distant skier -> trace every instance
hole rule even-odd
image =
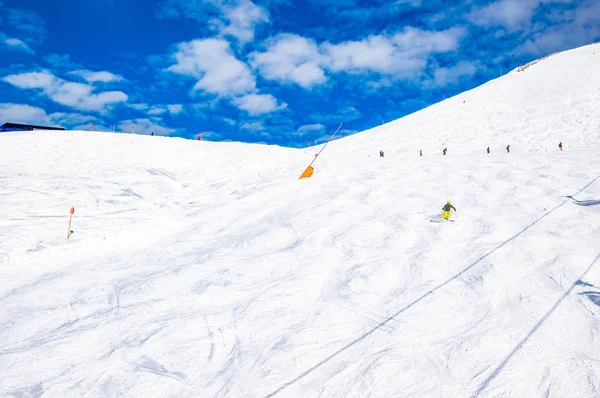
[[[423,156],[422,151],[421,149],[420,152],[420,156]]]
[[[560,141],[559,146],[560,151],[563,151],[562,141],[561,143]]]
[[[154,134],[155,133],[151,132],[151,136],[154,136]]]
[[[443,213],[440,218],[446,220],[448,220],[451,214],[451,209],[454,209],[455,213],[457,211],[455,207],[452,205],[450,200],[448,200],[446,205],[442,207]]]
[[[488,146],[487,148],[487,152],[489,155],[490,151],[490,149]]]
[[[447,148],[444,148],[443,150],[443,154],[445,157],[447,150]]]
[[[384,157],[384,151],[382,150],[380,150],[380,157]]]
[[[510,151],[510,146],[509,144],[506,148],[508,154]]]

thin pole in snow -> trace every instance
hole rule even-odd
[[[318,153],[310,164],[309,166],[313,166],[311,165],[316,161],[318,157],[321,153],[337,133],[340,129],[342,127],[342,123],[340,123],[340,124],[334,133],[323,147]]]

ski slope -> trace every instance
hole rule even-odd
[[[316,172],[311,179],[297,180],[316,151],[236,143],[198,142],[172,138],[81,132],[4,133],[0,135],[0,396],[39,397],[588,397],[600,396],[600,117],[600,44],[558,54],[392,123],[330,143],[315,164]],[[438,223],[441,208],[449,199],[456,206],[455,223]],[[69,207],[75,206],[71,240],[66,241]]]

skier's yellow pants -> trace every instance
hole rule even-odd
[[[450,211],[443,211],[443,213],[440,218],[443,219],[448,219],[450,217],[451,213]]]

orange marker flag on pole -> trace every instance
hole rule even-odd
[[[70,210],[70,218],[69,222],[68,231],[67,240],[69,240],[71,232],[71,228],[72,218],[75,210],[73,206]]]
[[[342,126],[342,122],[340,124],[334,133],[329,139],[326,143],[316,155],[315,153],[315,157],[308,167],[307,167],[299,178],[300,179],[308,178],[312,176],[314,172],[314,167],[312,166],[317,159],[318,157],[325,148],[338,132]]]

